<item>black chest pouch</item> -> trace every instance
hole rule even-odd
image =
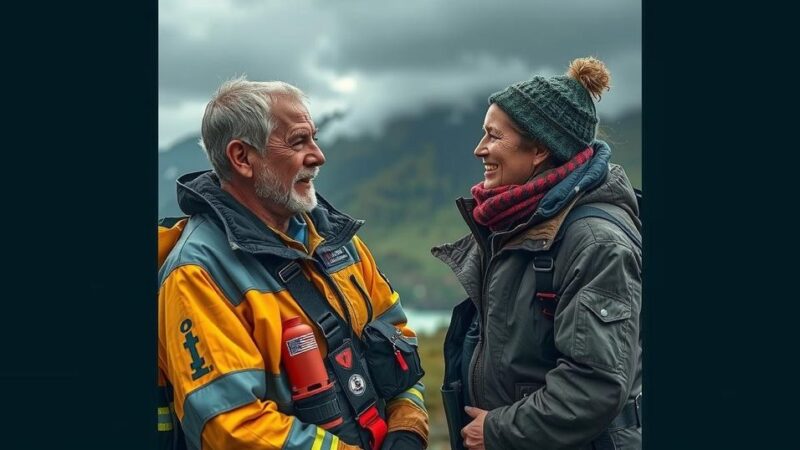
[[[410,388],[421,379],[424,374],[420,361],[416,343],[410,338],[404,336],[400,330],[391,324],[380,320],[374,320],[365,327],[362,334],[362,340],[365,345],[365,355],[370,372],[374,381],[375,389],[380,397],[384,399],[389,399]]]

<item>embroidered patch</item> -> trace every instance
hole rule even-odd
[[[286,343],[288,352],[290,356],[294,356],[298,354],[302,353],[318,348],[316,341],[314,337],[313,333],[308,333],[289,340]]]
[[[326,269],[330,269],[335,266],[346,261],[353,260],[345,246],[343,246],[336,249],[329,251],[320,252],[319,255],[321,258],[322,262]]]
[[[359,396],[365,393],[366,386],[364,379],[361,375],[357,374],[353,374],[349,379],[348,386],[350,391],[354,394]]]
[[[335,356],[335,361],[343,367],[349,371],[352,367],[352,352],[350,348],[347,348]]]
[[[185,338],[183,346],[189,353],[192,360],[190,366],[192,370],[192,379],[195,380],[209,373],[213,370],[213,366],[207,366],[204,358],[199,353],[197,349],[197,344],[201,340],[191,332],[192,326],[193,325],[191,320],[187,318],[181,322],[180,327],[179,325],[180,332],[184,334]]]

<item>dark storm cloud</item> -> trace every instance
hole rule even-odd
[[[518,57],[539,66],[546,65],[561,66],[574,57],[592,54],[606,57],[623,52],[640,51],[641,21],[641,10],[639,1],[582,1],[574,2],[540,1],[506,2],[462,1],[434,3],[434,7],[426,10],[422,5],[432,2],[414,2],[419,8],[408,6],[365,11],[354,8],[343,8],[337,3],[337,12],[349,25],[337,36],[338,50],[335,55],[321,60],[324,64],[339,68],[354,67],[367,71],[378,70],[395,70],[413,66],[435,67],[450,64],[465,55],[486,53],[499,58]]]
[[[190,14],[185,17],[180,13],[194,6],[188,2],[161,0],[162,10],[174,4],[174,11],[167,20],[159,21],[159,89],[167,94],[166,98],[175,101],[186,97],[197,96],[208,97],[221,82],[234,76],[246,73],[250,79],[279,79],[301,85],[310,83],[308,71],[303,68],[303,57],[307,58],[310,42],[309,35],[276,19],[286,15],[286,8],[279,5],[252,4],[252,10],[220,1],[219,10],[209,9],[206,15],[200,17]],[[312,9],[308,13],[311,28],[321,29],[315,21],[323,22],[322,17]]]
[[[409,0],[402,2],[379,2],[358,0],[316,1],[217,0],[209,3],[187,0],[160,0],[159,29],[159,146],[197,131],[204,103],[222,81],[245,72],[253,80],[280,79],[298,85],[310,95],[314,115],[347,109],[347,117],[335,124],[341,132],[379,131],[382,123],[394,115],[412,113],[429,104],[444,104],[466,107],[495,90],[536,73],[551,75],[563,72],[572,57],[594,55],[604,60],[612,71],[612,92],[597,106],[600,113],[613,114],[641,104],[641,44],[640,1],[623,0],[535,1],[455,1]]]

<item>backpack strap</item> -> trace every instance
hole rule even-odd
[[[263,261],[264,265],[274,278],[284,285],[297,303],[306,314],[316,325],[327,342],[328,352],[327,357],[329,364],[348,402],[355,413],[355,417],[359,425],[370,433],[373,450],[379,448],[387,433],[388,429],[386,422],[380,415],[378,408],[378,395],[370,380],[367,369],[361,362],[356,346],[356,342],[352,339],[352,327],[331,306],[325,298],[303,273],[300,264],[295,259],[287,263],[282,259],[270,258]],[[340,296],[339,290],[329,279],[333,292]],[[342,360],[351,361],[348,366],[341,364]],[[342,358],[336,358],[347,353],[353,356]],[[353,380],[360,378],[354,389]]]
[[[640,250],[642,248],[641,239],[620,219],[600,208],[585,204],[577,207],[570,211],[561,226],[552,245],[547,251],[537,252],[533,258],[533,266],[535,273],[536,290],[535,297],[540,301],[543,314],[553,319],[558,300],[557,293],[553,287],[554,257],[566,231],[572,224],[581,219],[589,217],[597,217],[613,223],[621,229]],[[612,422],[611,427],[606,429],[590,443],[592,450],[612,450],[616,448],[608,429],[636,427],[641,427],[641,415],[640,410],[641,392],[632,402],[628,402],[621,413]],[[641,207],[641,191],[636,190],[637,202]]]
[[[274,278],[284,285],[301,308],[316,325],[326,340],[329,349],[336,349],[344,343],[345,339],[350,336],[349,327],[344,319],[330,306],[328,302],[312,283],[303,275],[301,266],[298,262],[293,260],[288,262],[275,258],[270,258],[264,265]]]
[[[558,302],[558,298],[553,286],[554,257],[556,244],[554,244],[549,250],[535,254],[532,261],[535,277],[535,287],[536,291],[534,297],[541,303],[541,310],[544,315],[550,318],[554,318],[555,310]]]
[[[640,249],[642,248],[641,238],[631,230],[629,225],[617,217],[598,207],[585,204],[577,207],[569,212],[558,232],[555,239],[556,243],[561,240],[568,227],[578,220],[589,217],[594,217],[603,219],[613,223],[624,232],[635,245]]]
[[[558,300],[557,293],[553,288],[554,257],[566,231],[572,224],[581,219],[592,217],[600,218],[613,223],[623,231],[640,250],[642,243],[638,235],[631,230],[629,226],[620,219],[600,208],[586,204],[575,207],[568,213],[555,238],[553,245],[546,251],[538,252],[534,255],[532,263],[535,276],[535,293],[534,298],[540,302],[543,314],[553,319]]]

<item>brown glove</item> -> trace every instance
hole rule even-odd
[[[363,450],[362,448],[357,446],[348,444],[343,441],[339,441],[339,449],[342,450]]]

